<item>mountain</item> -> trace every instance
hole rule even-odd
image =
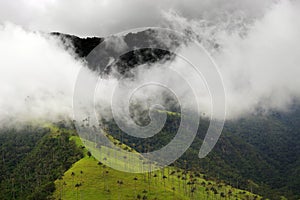
[[[91,200],[96,199],[122,199],[126,200],[137,199],[176,199],[180,200],[189,199],[221,198],[234,199],[261,199],[261,197],[244,190],[237,189],[221,181],[215,181],[207,179],[204,175],[196,172],[188,171],[171,166],[158,171],[150,172],[142,174],[128,173],[117,171],[107,167],[93,157],[88,155],[86,150],[85,157],[76,163],[65,173],[63,177],[55,182],[57,188],[54,194],[55,199],[87,199]],[[79,146],[84,145],[78,137],[71,138],[76,141]],[[121,160],[122,164],[126,165],[126,161]],[[122,147],[126,150],[126,145]],[[116,140],[114,142],[120,142]]]
[[[112,38],[112,42],[108,41],[102,46],[97,46],[104,42],[103,38],[92,37],[84,38],[80,38],[76,36],[63,34],[59,33],[50,33],[53,35],[58,37],[65,43],[67,47],[71,47],[75,52],[79,58],[85,59],[90,53],[98,55],[93,57],[93,59],[89,59],[89,63],[88,67],[94,71],[102,71],[108,73],[111,71],[112,64],[110,64],[112,58],[116,58],[114,63],[118,72],[123,75],[126,75],[126,73],[130,73],[130,69],[134,68],[142,64],[147,63],[163,62],[171,59],[175,56],[172,53],[163,49],[173,49],[180,45],[176,42],[169,44],[165,44],[159,41],[155,37],[155,33],[150,29],[142,32],[133,33],[129,33],[122,38],[121,35],[119,39]],[[119,56],[119,48],[122,48],[122,43],[125,43],[128,49],[136,49],[136,45],[137,43],[141,46],[149,47],[154,45],[159,47],[159,49],[149,48],[142,48],[137,50],[129,51],[124,54]],[[108,45],[112,45],[109,43],[118,43],[116,44],[112,44],[117,46],[112,48]],[[107,67],[107,70],[103,70],[104,67]],[[90,52],[93,50],[95,52]]]
[[[0,172],[0,199],[92,199],[97,197],[88,196],[95,193],[104,199],[127,199],[166,199],[210,199],[258,199],[262,198],[277,199],[300,199],[300,193],[300,119],[300,104],[295,104],[291,111],[287,113],[274,112],[267,115],[250,115],[237,120],[226,121],[225,127],[217,144],[211,153],[203,159],[198,159],[198,153],[210,121],[206,118],[201,119],[196,138],[190,148],[171,166],[156,174],[129,174],[116,171],[105,166],[94,159],[79,140],[72,122],[62,122],[54,124],[29,125],[13,129],[4,128],[0,129]],[[131,137],[122,132],[113,121],[106,121],[108,132],[115,140],[128,147],[143,152],[159,149],[170,141],[177,129],[180,121],[180,114],[167,111],[168,117],[167,122],[161,132],[153,137],[145,139],[139,139]],[[163,62],[174,57],[172,53],[162,50],[144,49],[126,53],[119,60],[115,60],[118,72],[126,76],[130,76],[130,69],[149,62]],[[76,54],[83,59],[99,44],[103,42],[103,38],[80,38],[75,36],[53,33],[72,46]],[[127,34],[123,39],[130,47],[130,43],[136,36],[145,42],[156,42],[151,39],[147,41],[144,37],[150,33],[140,32]],[[94,66],[90,66],[91,70],[100,71]],[[192,176],[193,182],[186,180]],[[108,60],[104,60],[104,64],[109,64]],[[106,73],[110,72],[109,67]]]
[[[220,138],[217,144],[211,153],[203,159],[198,159],[198,153],[208,126],[209,122],[202,119],[196,138],[191,146],[181,158],[174,163],[175,166],[201,172],[212,178],[224,180],[227,183],[236,187],[246,189],[272,199],[280,199],[282,195],[290,199],[299,199],[299,194],[298,187],[300,182],[299,169],[299,130],[294,131],[288,128],[290,126],[272,116],[254,116],[239,120],[227,122]],[[117,138],[122,140],[130,146],[133,146],[141,152],[145,151],[158,149],[168,143],[172,138],[175,126],[175,121],[180,121],[180,116],[167,122],[162,132],[151,138],[142,140],[131,137],[120,131],[114,122],[110,124],[109,132]],[[300,117],[299,112],[288,115]],[[146,148],[151,147],[151,149]]]
[[[235,188],[221,181],[210,180],[203,174],[174,167],[167,167],[159,171],[152,172],[141,174],[128,173],[117,171],[106,166],[94,158],[84,146],[77,134],[73,126],[68,126],[66,122],[62,122],[55,124],[38,124],[22,127],[18,130],[10,129],[0,130],[0,146],[2,157],[0,164],[1,170],[6,174],[1,174],[0,185],[0,198],[4,200],[9,199],[24,199],[33,200],[56,199],[86,199],[90,200],[97,199],[194,199],[215,198],[238,199],[261,199],[261,197],[247,191]],[[126,161],[121,161],[121,164],[126,164]],[[129,148],[123,145],[124,149]]]
[[[286,113],[275,112],[267,114],[260,114],[247,116],[237,120],[227,121],[221,137],[214,150],[205,158],[201,160],[197,158],[197,154],[200,147],[209,122],[206,118],[202,120],[195,141],[188,150],[175,164],[177,167],[183,167],[184,160],[189,160],[188,168],[205,172],[209,177],[218,178],[238,187],[254,191],[272,199],[281,199],[282,195],[290,199],[300,199],[300,194],[299,190],[300,180],[299,166],[300,160],[300,138],[299,127],[300,108],[299,104],[295,104],[291,111]],[[111,128],[110,133],[130,146],[134,145],[141,151],[146,151],[145,145],[155,149],[159,148],[168,143],[174,131],[178,120],[173,117],[166,125],[163,131],[168,134],[161,134],[148,140],[138,140],[127,135],[118,129],[113,121],[109,123]],[[132,68],[149,61],[156,62],[159,60],[163,60],[166,55],[170,60],[173,56],[168,52],[152,52],[148,49],[146,54],[142,51],[129,52],[121,57],[122,62],[120,72],[124,73]],[[149,37],[149,32],[140,32],[138,33],[131,33],[124,36],[124,40],[130,47],[132,38],[137,38],[144,42],[148,40],[152,42],[153,38]],[[79,46],[78,40],[73,40],[75,46]],[[82,47],[87,51],[87,47]],[[137,63],[138,58],[142,57]],[[83,41],[88,39],[82,39]]]
[[[73,163],[83,157],[83,154],[73,141],[69,140],[70,136],[75,133],[71,130],[66,128],[65,125],[38,125],[29,124],[26,126],[18,127],[18,129],[10,128],[0,129],[0,147],[2,158],[0,164],[1,173],[0,186],[0,199],[6,200],[11,199],[46,199],[54,192],[55,188],[54,181],[63,175],[64,172],[71,167]]]

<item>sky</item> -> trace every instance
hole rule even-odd
[[[78,35],[79,36],[105,36],[134,28],[152,26],[162,26],[165,19],[163,14],[173,11],[188,19],[208,19],[213,20],[220,17],[226,13],[239,13],[246,16],[248,19],[262,16],[272,3],[272,0],[179,0],[92,0],[12,0],[0,0],[0,23],[9,22],[19,25],[30,30],[50,32],[54,31]]]

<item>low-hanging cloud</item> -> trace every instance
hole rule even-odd
[[[62,43],[60,39],[52,36],[27,31],[13,24],[6,24],[0,27],[0,53],[1,57],[0,70],[0,123],[2,124],[39,120],[53,121],[54,120],[71,118],[72,110],[72,96],[74,85],[78,71],[83,64],[80,60],[76,60],[70,51],[66,50],[66,46]]]
[[[284,1],[274,5],[268,9],[263,16],[250,22],[245,18],[228,18],[224,21],[186,18],[178,12],[163,12],[167,26],[183,31],[187,28],[192,31],[192,36],[201,42],[211,53],[220,68],[220,72],[223,78],[227,99],[227,119],[235,118],[262,110],[266,111],[273,110],[286,111],[289,106],[300,98],[300,82],[298,77],[300,70],[300,45],[300,16],[299,12],[300,6],[297,2]],[[72,118],[72,101],[74,87],[79,69],[84,67],[84,62],[76,58],[70,49],[66,49],[65,45],[58,38],[37,32],[27,31],[18,26],[8,23],[0,26],[0,55],[2,56],[0,68],[0,108],[1,112],[0,117],[1,123],[11,121],[24,121],[33,119],[54,120],[64,118]],[[152,75],[156,80],[163,79],[169,79],[170,84],[180,87],[176,81],[166,75],[163,66],[157,65],[153,67],[141,67],[134,72],[137,82],[145,79]],[[103,79],[103,86],[99,93],[100,111],[104,113],[108,110],[112,88],[116,86],[117,79]],[[210,114],[210,102],[206,92],[201,93],[197,96],[201,111]],[[190,79],[195,79],[194,75],[187,70],[188,66],[176,58],[172,65],[182,74],[186,73]],[[151,89],[140,95],[141,99],[145,100],[145,94],[157,97],[161,90]],[[185,96],[185,89],[181,88],[183,92],[175,95]],[[204,84],[199,90],[205,89]],[[162,97],[161,102],[166,100]]]
[[[230,35],[226,34],[221,37],[223,47],[220,53],[215,56],[216,61],[219,63],[226,88],[228,103],[228,114],[232,116],[238,116],[244,113],[253,113],[258,109],[263,112],[267,112],[271,110],[284,111],[296,102],[299,102],[300,94],[300,82],[298,76],[300,73],[300,40],[298,36],[300,35],[300,6],[299,2],[293,1],[283,1],[273,6],[268,13],[266,13],[262,19],[254,22],[249,28],[245,36],[238,35],[238,33]]]
[[[300,95],[300,82],[298,77],[300,73],[300,59],[299,55],[300,49],[300,16],[299,12],[300,6],[299,2],[287,1],[283,1],[275,4],[269,8],[263,17],[252,22],[238,16],[233,16],[222,21],[204,21],[190,20],[174,12],[163,13],[170,28],[184,32],[188,31],[189,36],[198,41],[210,52],[213,58],[218,65],[223,79],[227,99],[227,119],[235,119],[250,114],[264,113],[266,114],[272,111],[287,111],[295,104],[299,103]],[[195,73],[192,67],[176,58],[172,63],[165,63],[165,65],[170,65],[188,79],[193,81],[198,85],[197,90],[197,99],[200,106],[200,111],[204,113],[211,114],[211,103],[208,91],[204,83]],[[179,81],[171,77],[166,76],[168,72],[167,68],[157,65],[154,67],[141,67],[134,72],[136,76],[135,82],[142,82],[152,76],[156,82],[166,82],[166,78],[170,84],[180,88],[182,86]],[[188,102],[190,97],[185,94],[187,88],[182,88],[176,95]],[[162,90],[148,90],[149,96],[157,97],[163,94]],[[138,98],[142,98],[141,102],[146,102],[143,96]],[[188,47],[181,50],[188,51]],[[162,103],[166,99],[161,99]],[[194,63],[200,65],[203,63]]]

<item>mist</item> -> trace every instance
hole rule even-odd
[[[198,42],[206,48],[216,63],[223,81],[226,97],[226,119],[236,119],[250,115],[261,114],[270,114],[270,112],[289,112],[295,104],[299,104],[300,94],[300,81],[298,77],[300,73],[300,41],[299,37],[300,33],[300,5],[298,2],[282,1],[271,6],[262,17],[254,21],[252,21],[239,15],[228,16],[222,20],[197,20],[185,18],[176,11],[162,13],[165,17],[164,25],[172,29],[187,33],[189,37]],[[206,116],[210,116],[213,106],[210,98],[209,89],[205,84],[205,77],[199,77],[188,63],[177,57],[176,59],[163,65],[159,64],[152,66],[142,66],[132,71],[136,78],[127,82],[121,83],[124,85],[142,85],[146,80],[150,83],[152,81],[160,83],[164,82],[177,88],[176,98],[180,98],[184,101],[179,103],[189,104],[190,96],[187,95],[188,88],[183,87],[180,80],[170,75],[169,68],[175,70],[183,77],[190,81],[197,93],[196,97],[199,105],[199,112]],[[155,86],[148,86],[148,90],[144,88],[139,96],[137,92],[134,97],[148,106],[144,105],[147,110],[152,103],[150,99],[155,97],[155,102],[159,102],[167,108],[173,107],[177,102],[166,102],[165,98],[158,99],[166,94],[166,90]],[[177,54],[188,53],[191,57],[195,52],[190,52],[189,44],[180,50]],[[168,45],[167,37],[163,37],[161,41],[165,40]],[[130,92],[130,89],[123,88],[123,91]],[[148,94],[149,99],[145,100],[145,94]],[[107,99],[106,103],[101,103],[107,105],[110,103]],[[114,98],[122,99],[121,95]],[[205,63],[194,63],[193,64],[200,65]],[[195,57],[200,56],[196,53]],[[196,108],[190,108],[192,111]]]
[[[271,8],[264,16],[261,20],[257,20],[247,28],[247,32],[242,36],[238,33],[220,35],[221,52],[216,54],[215,58],[220,67],[221,73],[223,75],[225,84],[228,104],[228,113],[229,117],[237,117],[246,113],[260,112],[267,113],[270,111],[288,111],[293,104],[299,103],[300,91],[300,82],[298,76],[300,73],[300,45],[300,38],[298,37],[300,33],[300,6],[299,2],[293,1],[282,1]]]
[[[13,124],[19,122],[32,122],[36,120],[41,121],[55,121],[70,118],[72,117],[72,96],[74,84],[79,69],[83,66],[83,62],[75,58],[72,49],[67,49],[65,44],[62,43],[60,39],[49,35],[36,32],[27,31],[20,27],[9,23],[0,26],[0,52],[1,56],[0,73],[0,93],[1,97],[0,102],[0,120],[1,124],[6,125]]]
[[[163,18],[161,25],[181,31],[189,30],[189,36],[198,41],[207,49],[218,66],[224,83],[226,98],[226,119],[235,119],[249,114],[264,113],[271,111],[288,111],[291,105],[300,100],[300,81],[298,77],[300,73],[300,37],[300,3],[293,1],[282,1],[272,5],[262,6],[260,10],[255,13],[255,9],[249,9],[246,15],[228,14],[223,18],[215,18],[199,16],[186,16],[183,11],[176,11],[176,5],[172,11],[158,11]],[[0,65],[0,97],[0,124],[39,120],[44,121],[55,121],[63,119],[72,119],[72,107],[74,87],[79,70],[83,68],[88,70],[84,61],[77,58],[69,44],[64,44],[59,38],[38,32],[10,23],[6,23],[0,26],[0,53],[2,57]],[[113,76],[99,81],[102,85],[97,92],[98,111],[104,118],[111,117],[111,100],[113,96],[112,92],[118,83],[122,83],[124,87],[128,86],[128,91],[134,85],[138,85],[153,78],[158,82],[163,81],[178,88],[176,95],[188,104],[189,100],[185,89],[176,78],[168,76],[167,70],[169,65],[180,74],[198,85],[196,96],[199,107],[199,111],[207,116],[211,115],[211,100],[204,80],[198,78],[182,60],[178,58],[164,64],[144,65],[132,71],[136,79],[119,81]],[[135,94],[133,101],[143,102],[147,108],[151,103],[151,98],[169,108],[171,103],[162,96],[166,91],[155,87],[150,87]],[[86,34],[77,32],[77,26],[72,29],[54,29],[58,30],[68,30],[72,33]],[[94,34],[99,32],[86,29],[89,33]],[[188,52],[189,45],[181,50]],[[245,8],[248,2],[238,6]],[[108,27],[106,31],[111,31],[116,29]],[[89,72],[92,78],[97,74]],[[261,4],[250,4],[254,7]],[[121,49],[125,46],[121,41]],[[118,49],[118,45],[111,45]],[[222,10],[222,6],[217,7]]]

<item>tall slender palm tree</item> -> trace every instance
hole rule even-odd
[[[71,173],[72,179],[72,185],[74,185],[75,179],[75,172],[73,172]]]
[[[78,200],[78,190],[81,185],[81,183],[77,183],[75,184],[76,192],[76,199]]]
[[[138,179],[136,176],[134,179],[133,178],[135,185],[134,183],[135,191],[135,197],[136,195],[136,183]]]
[[[123,185],[123,181],[122,180],[118,180],[117,183],[119,187],[119,199],[121,199],[121,186]]]
[[[168,177],[164,175],[162,178],[163,178],[164,187],[165,193],[166,191],[166,181],[165,181],[167,178]]]
[[[173,195],[173,199],[175,199],[175,187],[172,187]]]
[[[127,162],[127,156],[123,156],[124,162],[124,167],[126,170]]]
[[[178,189],[180,192],[180,180],[181,176],[179,175],[177,175],[178,183]]]
[[[174,171],[173,171],[169,174],[171,178],[172,187],[174,187],[174,176],[176,172]]]
[[[155,185],[157,185],[157,176],[158,178],[157,174],[155,174],[152,176],[156,179],[154,179],[155,181]]]

